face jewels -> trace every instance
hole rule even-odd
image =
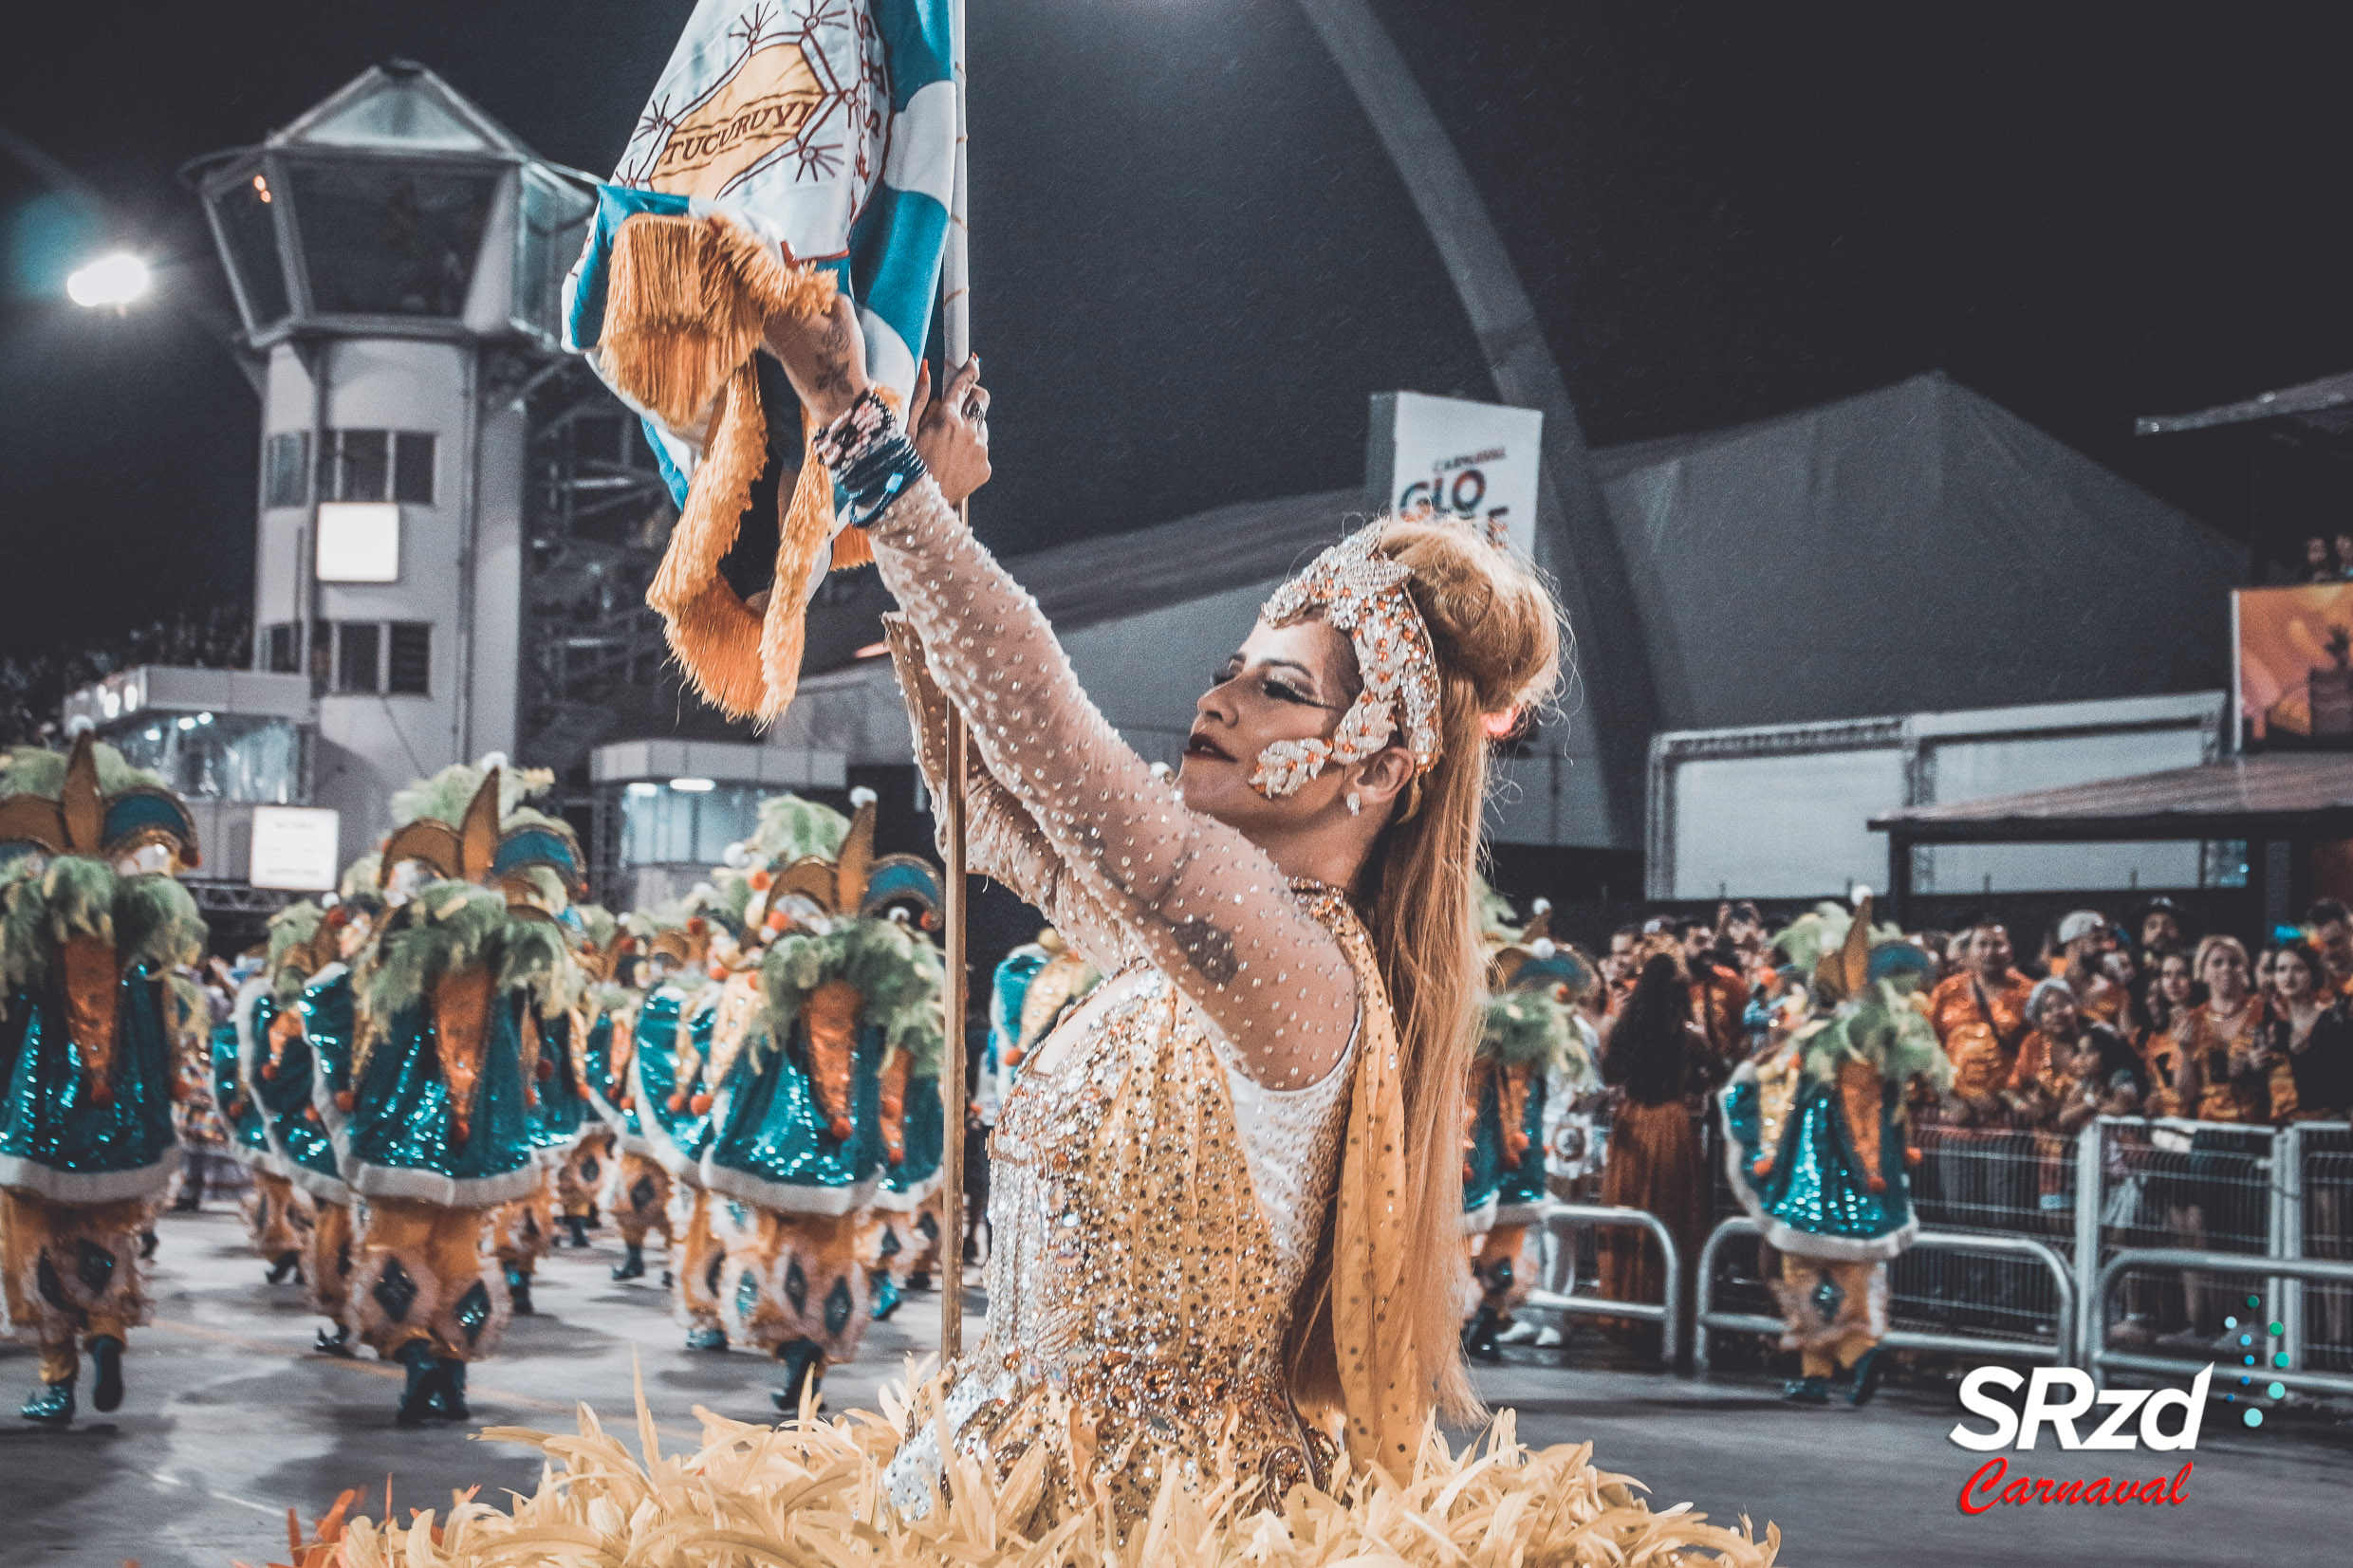
[[[1332,737],[1276,742],[1262,750],[1250,783],[1261,795],[1276,800],[1293,794],[1330,762],[1354,764],[1383,748],[1398,730],[1401,705],[1405,743],[1420,771],[1437,761],[1439,688],[1429,633],[1408,592],[1409,567],[1377,554],[1378,528],[1367,526],[1325,551],[1306,571],[1278,590],[1261,611],[1269,625],[1293,624],[1318,607],[1334,629],[1350,636],[1363,686]]]

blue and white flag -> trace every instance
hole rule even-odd
[[[774,249],[780,242],[797,261],[826,269],[859,306],[872,379],[910,397],[930,323],[949,224],[958,128],[948,0],[700,0],[655,88],[611,181],[601,185],[599,209],[584,250],[566,286],[566,346],[588,353],[601,339],[614,235],[636,213],[724,215]],[[673,494],[682,507],[703,432],[669,430],[649,416],[648,431],[668,467]],[[624,388],[614,388],[641,414],[650,412]]]
[[[852,299],[863,329],[870,378],[904,404],[915,386],[948,247],[960,151],[953,0],[699,0],[600,203],[584,250],[566,284],[566,346],[586,355],[604,382],[640,415],[681,512],[647,601],[662,614],[669,644],[697,690],[724,712],[772,722],[795,691],[804,645],[803,606],[829,566],[867,560],[859,534],[843,539],[824,467],[806,462],[780,510],[777,562],[766,605],[756,608],[728,586],[721,571],[762,469],[776,457],[766,401],[783,395],[783,377],[759,375],[761,330],[780,315],[830,308],[835,290]]]

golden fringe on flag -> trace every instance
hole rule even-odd
[[[909,1421],[938,1418],[935,1379],[912,1411],[899,1390],[885,1391],[883,1410],[823,1422],[807,1412],[780,1430],[727,1420],[698,1407],[703,1447],[665,1457],[639,1392],[638,1458],[583,1406],[577,1438],[493,1427],[482,1438],[536,1446],[548,1459],[536,1492],[499,1509],[461,1491],[445,1516],[417,1510],[408,1523],[344,1519],[351,1494],[292,1555],[295,1568],[501,1568],[546,1564],[728,1564],[1103,1568],[1338,1568],[1350,1564],[1541,1564],[1547,1568],[1771,1567],[1781,1543],[1778,1529],[1724,1528],[1681,1506],[1653,1512],[1628,1478],[1595,1469],[1589,1444],[1531,1449],[1517,1442],[1510,1412],[1458,1456],[1431,1426],[1409,1476],[1341,1467],[1327,1490],[1300,1485],[1275,1500],[1254,1495],[1223,1465],[1189,1487],[1171,1472],[1147,1518],[1122,1532],[1103,1501],[1057,1516],[1041,1502],[1049,1467],[1071,1459],[1040,1446],[1023,1454],[1001,1484],[987,1466],[951,1453],[949,1485],[923,1520],[905,1520],[887,1498],[883,1473]]]
[[[832,275],[776,256],[726,218],[637,214],[615,236],[603,329],[596,352],[606,379],[674,430],[706,430],[703,453],[647,602],[663,617],[667,640],[697,692],[731,716],[770,723],[784,711],[795,691],[805,642],[804,608],[833,525],[830,479],[821,464],[805,463],[782,511],[774,580],[764,613],[756,611],[731,588],[718,572],[767,458],[765,419],[753,360],[769,321],[784,315],[821,316],[832,310],[837,291]],[[862,536],[841,540],[830,563],[843,568],[871,560]]]

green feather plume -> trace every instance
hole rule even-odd
[[[390,804],[396,826],[428,818],[457,826],[487,774],[485,769],[469,764],[454,764],[395,793]],[[510,765],[501,768],[500,813],[502,827],[525,802],[551,790],[555,780],[552,770],[518,768]]]
[[[780,866],[812,856],[828,861],[837,859],[851,824],[849,819],[824,804],[787,793],[763,799],[758,805],[758,822],[748,847]]]
[[[9,993],[45,986],[57,944],[83,935],[114,944],[122,973],[143,966],[156,972],[196,961],[205,947],[208,932],[188,891],[173,878],[155,873],[123,877],[103,862],[81,857],[58,857],[37,875],[25,875],[0,885],[0,1008]]]
[[[61,797],[70,753],[23,746],[8,753],[0,772],[0,796],[30,794],[52,800]],[[92,747],[100,793],[109,796],[135,786],[169,788],[160,774],[130,765],[117,748],[100,742]]]
[[[370,1016],[385,1023],[424,999],[441,977],[478,965],[491,968],[502,988],[548,982],[561,993],[566,973],[576,975],[562,929],[544,918],[513,913],[497,891],[456,881],[435,881],[420,886],[386,932],[364,985]],[[568,1005],[568,999],[549,998],[558,1005]]]
[[[863,1004],[862,1022],[880,1027],[887,1043],[900,1046],[915,1054],[918,1075],[928,1054],[934,1075],[945,1049],[939,1009],[944,985],[944,964],[937,950],[900,923],[886,919],[865,918],[843,921],[826,932],[793,932],[771,947],[761,966],[766,1034],[770,1041],[787,1040],[807,996],[829,980],[842,979],[859,992]]]

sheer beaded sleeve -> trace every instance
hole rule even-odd
[[[971,766],[966,776],[968,871],[1002,883],[1043,913],[1072,949],[1102,973],[1111,975],[1123,966],[1131,946],[1081,886],[1068,876],[1030,814],[983,766]],[[930,674],[922,641],[902,614],[883,617],[894,665],[909,711],[917,765],[935,799],[945,794],[948,700]],[[944,821],[939,851],[946,853]]]
[[[1106,940],[1155,964],[1216,1024],[1251,1079],[1275,1088],[1317,1081],[1341,1060],[1353,1035],[1357,1006],[1355,977],[1330,932],[1297,905],[1273,861],[1238,833],[1186,808],[1172,784],[1157,778],[1087,699],[1039,609],[970,533],[926,478],[887,506],[868,528],[879,568],[922,647],[929,674],[967,717],[975,767],[990,775],[974,803],[985,806],[990,849],[1017,891],[1049,897],[1056,922],[1076,914],[1073,934],[1098,950]]]

